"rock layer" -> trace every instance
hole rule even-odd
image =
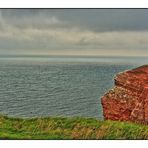
[[[101,102],[103,107],[103,111],[104,119],[116,120],[125,121],[130,121],[140,123],[148,124],[148,65],[144,65],[135,69],[130,70],[117,74],[115,78],[115,84],[114,88],[110,90],[101,98]]]

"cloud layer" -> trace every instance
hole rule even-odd
[[[125,23],[121,20],[126,20],[126,17],[123,12],[118,14],[114,13],[110,14],[108,13],[104,13],[103,12],[101,16],[98,9],[98,15],[94,16],[93,23],[90,18],[89,10],[87,10],[87,13],[82,15],[79,11],[80,16],[77,20],[74,12],[69,11],[71,13],[71,17],[62,11],[64,13],[61,17],[61,12],[53,10],[37,10],[28,10],[30,11],[20,9],[18,10],[12,9],[14,10],[0,10],[0,54],[46,54],[75,55],[138,55],[148,55],[148,29],[144,24],[142,30],[141,23],[148,23],[144,22],[135,21],[137,16],[137,20],[140,19],[139,17],[142,12],[141,11],[134,13],[140,15],[134,15],[133,23],[133,27],[134,28],[130,29],[132,25],[127,16],[127,22]],[[102,24],[103,22],[95,21],[95,19],[104,21],[104,27]],[[144,11],[143,14],[146,18],[145,12],[148,14],[148,11]],[[116,18],[119,18],[119,22],[117,22]],[[96,15],[97,14],[97,10],[94,10]],[[108,20],[109,25],[105,24]],[[116,30],[115,26],[119,26]],[[79,20],[82,16],[82,21]],[[122,27],[124,23],[125,27]],[[64,11],[68,12],[68,10]],[[91,21],[89,24],[89,20]]]

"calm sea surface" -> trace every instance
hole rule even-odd
[[[100,97],[109,89],[114,85],[113,77],[119,72],[139,66],[144,64],[148,64],[148,58],[141,57],[130,58],[132,57],[92,57],[94,58],[88,57],[34,57],[0,57],[0,113],[11,116],[20,117],[27,117],[50,116],[74,116],[93,117],[97,118],[102,119],[102,109],[100,101]]]

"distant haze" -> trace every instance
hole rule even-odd
[[[148,56],[148,9],[0,9],[0,55],[57,55],[98,56]]]

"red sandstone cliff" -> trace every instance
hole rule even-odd
[[[131,121],[135,122],[148,124],[148,65],[144,65],[135,69],[129,70],[122,73],[117,74],[115,78],[115,84],[114,88],[108,91],[101,99],[103,110],[104,119],[116,120],[125,121]]]

